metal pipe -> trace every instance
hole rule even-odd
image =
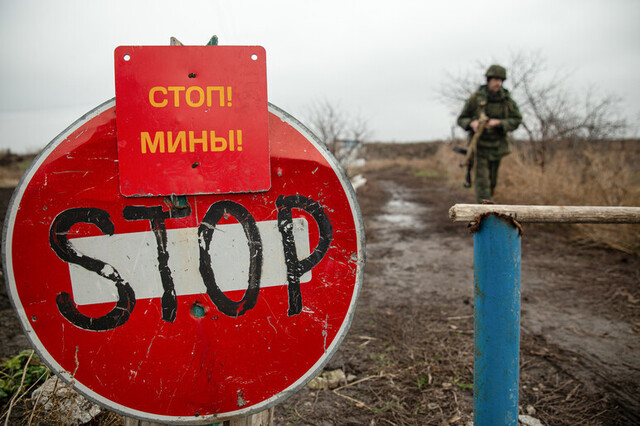
[[[519,357],[520,329],[521,240],[519,227],[511,219],[491,214],[482,219],[479,230],[474,234],[474,286],[475,290],[474,329],[474,426],[492,425],[518,425]]]

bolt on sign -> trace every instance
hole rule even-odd
[[[118,113],[117,136],[120,188],[124,196],[138,196],[252,192],[268,190],[270,186],[266,66],[266,52],[261,46],[119,46],[115,51],[116,104]]]
[[[261,411],[285,399],[318,374],[338,348],[350,325],[362,281],[364,258],[364,229],[353,189],[334,159],[308,130],[290,116],[271,104],[268,108],[270,190],[261,192],[188,195],[185,207],[176,207],[163,196],[126,197],[120,192],[116,115],[119,129],[121,109],[111,100],[88,113],[55,138],[39,155],[17,187],[7,213],[2,244],[5,273],[9,293],[25,331],[38,353],[55,373],[89,399],[126,416],[162,423],[205,423]],[[153,92],[154,101],[170,103],[174,93],[167,89],[167,97],[161,97],[162,91]]]

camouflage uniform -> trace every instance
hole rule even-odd
[[[510,95],[508,90],[502,88],[496,93],[492,93],[488,90],[487,85],[482,85],[466,102],[463,109],[458,118],[457,122],[464,130],[471,131],[470,123],[479,118],[482,109],[489,118],[500,119],[501,124],[493,128],[485,128],[478,141],[476,157],[476,174],[474,184],[477,199],[479,203],[483,200],[492,200],[492,195],[497,183],[498,170],[502,157],[510,153],[507,133],[516,129],[522,121],[522,117],[517,105]],[[506,79],[506,71],[501,67],[493,65],[486,73],[488,79],[496,75],[496,66],[498,78]]]

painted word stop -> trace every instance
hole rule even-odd
[[[116,129],[116,111],[113,99],[83,117],[49,144],[31,166],[16,191],[5,221],[4,259],[9,292],[28,337],[51,369],[89,399],[127,416],[163,423],[202,423],[257,412],[278,403],[315,376],[335,352],[350,326],[362,280],[364,256],[363,226],[353,190],[334,160],[302,125],[277,107],[269,105],[270,190],[256,193],[189,195],[185,206],[175,206],[163,196],[126,197],[120,192]],[[172,92],[154,91],[154,101],[171,107]],[[191,102],[199,102],[197,89],[191,90]]]

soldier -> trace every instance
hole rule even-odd
[[[487,84],[481,86],[466,102],[462,111],[457,120],[458,125],[468,132],[480,132],[477,144],[474,161],[476,171],[474,185],[478,203],[485,201],[493,201],[492,196],[497,182],[498,170],[502,157],[510,153],[507,133],[516,129],[522,121],[522,117],[517,105],[510,95],[509,91],[502,86],[506,78],[506,69],[498,65],[491,65],[486,73]],[[481,124],[480,118],[484,114],[488,117],[487,121]]]

